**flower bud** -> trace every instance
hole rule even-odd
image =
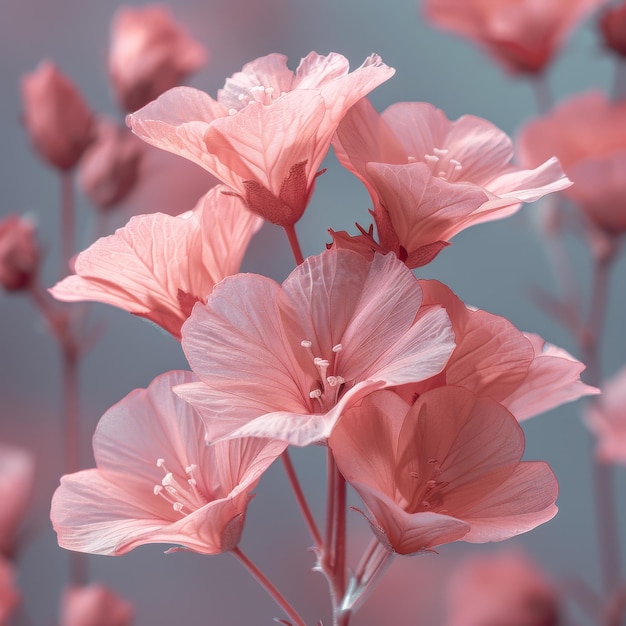
[[[626,1],[608,8],[604,11],[599,21],[599,26],[605,46],[619,55],[626,58]]]
[[[42,61],[33,73],[25,75],[21,81],[21,87],[23,106],[23,121],[32,143],[38,154],[51,165],[62,170],[69,170],[77,163],[91,140],[92,113],[78,90],[70,80],[58,70],[54,64],[49,61]]]
[[[128,626],[132,623],[134,610],[131,605],[108,588],[99,584],[92,584],[85,587],[72,587],[65,590],[62,601],[60,626]]]
[[[78,179],[79,185],[91,203],[101,210],[107,210],[122,202],[135,187],[137,182],[145,144],[124,127],[120,127],[111,121],[102,119],[98,123],[94,141],[90,146],[80,164]]]
[[[37,274],[39,263],[39,252],[35,236],[35,226],[30,220],[12,215],[0,221],[0,286],[9,291],[15,291],[26,289]]]
[[[172,18],[168,9],[162,6],[154,5],[142,7],[124,7],[117,12],[113,20],[111,30],[111,46],[109,56],[109,72],[118,102],[125,111],[132,112],[142,107],[169,89],[176,86],[190,73],[200,68],[207,60],[208,54],[205,48],[191,38]]]

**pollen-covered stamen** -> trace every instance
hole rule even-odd
[[[241,108],[244,108],[252,102],[257,102],[264,105],[269,105],[276,99],[274,87],[259,85],[255,85],[243,92],[238,94],[237,99],[241,104]]]
[[[302,340],[300,343],[301,347],[305,349],[311,358],[318,373],[318,381],[320,386],[309,391],[309,398],[315,400],[321,411],[325,412],[331,409],[333,405],[337,403],[340,394],[346,381],[343,377],[334,373],[336,366],[336,357],[343,349],[343,345],[339,342],[331,348],[332,356],[331,360],[314,356],[312,349],[312,342],[308,340]]]
[[[153,486],[153,494],[161,497],[172,506],[173,510],[185,516],[207,503],[207,499],[198,488],[197,481],[193,475],[194,472],[198,467],[194,464],[189,465],[185,471],[187,478],[176,475],[167,468],[164,459],[159,458],[156,464],[165,474],[160,484]]]
[[[462,164],[457,160],[449,157],[449,151],[446,149],[433,148],[433,154],[426,154],[424,157],[425,161],[429,166],[431,171],[434,176],[453,182],[458,178],[462,169]]]

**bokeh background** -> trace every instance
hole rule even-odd
[[[483,116],[511,134],[537,110],[529,83],[508,77],[482,53],[464,41],[431,28],[420,14],[417,0],[314,0],[180,0],[170,3],[174,16],[211,50],[211,62],[188,82],[214,95],[225,79],[255,57],[278,51],[288,55],[292,69],[308,51],[343,53],[356,68],[370,52],[378,52],[397,74],[370,96],[379,110],[401,100],[426,100],[445,110],[451,119],[467,113]],[[34,156],[20,122],[19,76],[32,71],[43,57],[51,59],[77,84],[94,110],[119,117],[106,76],[109,22],[120,1],[88,2],[81,0],[0,0],[0,155],[0,216],[16,211],[35,218],[46,255],[45,281],[50,286],[58,279],[58,179]],[[354,620],[355,626],[441,624],[447,579],[462,556],[511,546],[524,547],[559,584],[579,575],[595,584],[598,573],[589,462],[591,441],[580,419],[581,404],[572,404],[525,423],[528,459],[547,459],[560,481],[559,513],[555,520],[505,546],[444,545],[437,553],[396,560],[384,582]],[[19,581],[32,624],[55,624],[59,594],[65,583],[67,554],[58,548],[48,518],[49,500],[62,472],[59,351],[26,298],[0,293],[0,440],[33,449],[38,463],[36,491],[26,524],[27,538],[19,560]],[[137,606],[136,626],[183,623],[222,626],[269,624],[279,611],[236,561],[228,555],[206,557],[184,552],[164,556],[164,546],[146,546],[125,557],[91,557],[91,578],[107,583]],[[505,316],[518,326],[572,351],[576,349],[562,327],[537,310],[529,295],[533,286],[556,290],[537,230],[543,205],[539,203],[504,221],[478,226],[460,234],[435,262],[417,273],[422,277],[443,280],[468,304]],[[81,381],[84,412],[83,465],[91,466],[90,437],[101,413],[135,387],[145,387],[158,373],[187,366],[179,346],[171,337],[145,321],[103,305],[93,305],[91,316],[107,328],[103,339],[85,360]],[[242,547],[268,574],[309,620],[328,616],[325,580],[311,569],[315,558],[306,548],[311,544],[280,467],[277,463],[263,479],[249,513]],[[354,231],[353,222],[368,223],[369,198],[356,179],[340,168],[331,153],[310,206],[297,228],[306,254],[316,254],[325,247],[328,228]],[[549,71],[548,79],[557,98],[594,88],[609,89],[613,70],[611,59],[602,52],[591,19],[578,29]],[[284,279],[294,265],[282,232],[267,223],[252,244],[242,269]],[[626,264],[622,258],[614,274],[604,345],[604,371],[609,376],[625,361],[624,317]],[[324,501],[324,456],[320,448],[293,451],[303,485],[321,519]],[[120,226],[134,212],[146,212],[157,201],[173,212],[188,210],[192,188],[180,196],[173,186],[170,193],[145,189],[117,218]],[[589,260],[584,246],[568,242],[583,286],[589,283]],[[81,249],[87,246],[94,221],[92,211],[79,197]],[[349,513],[351,533],[361,544],[369,539],[369,529],[358,513]],[[624,494],[623,470],[617,480],[618,493]],[[572,609],[580,624],[585,620]]]

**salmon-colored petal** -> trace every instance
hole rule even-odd
[[[175,395],[171,387],[196,379],[190,372],[170,372],[155,379],[147,389],[136,390],[104,414],[94,436],[94,454],[98,468],[64,476],[52,500],[51,518],[61,545],[69,549],[100,554],[123,554],[144,543],[174,543],[202,553],[211,554],[234,548],[239,540],[250,494],[263,472],[286,447],[282,443],[256,439],[249,439],[206,446],[203,425],[193,408]]]
[[[547,342],[537,335],[529,333],[525,335],[533,346],[535,355],[526,376],[519,386],[507,397],[502,399],[502,403],[521,421],[549,410],[564,403],[572,401],[584,396],[598,394],[599,390],[582,382],[579,377],[586,367],[566,351]]]
[[[128,224],[113,235],[100,239],[77,257],[74,268],[77,275],[68,277],[53,287],[51,292],[57,299],[67,301],[93,300],[117,306],[132,313],[148,318],[179,338],[181,325],[189,315],[194,303],[207,297],[216,283],[226,276],[237,272],[251,236],[261,227],[261,220],[245,209],[238,198],[224,194],[224,187],[218,186],[201,199],[193,212],[176,217],[162,214],[155,214],[132,217]]]

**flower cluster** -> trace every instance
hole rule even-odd
[[[227,80],[216,101],[203,92],[183,87],[174,88],[126,119],[135,133],[150,143],[195,161],[225,183],[206,195],[192,212],[175,217],[158,214],[136,217],[113,235],[99,240],[76,258],[75,273],[52,288],[53,296],[65,301],[94,300],[114,305],[159,324],[179,340],[193,372],[170,372],[157,377],[147,389],[133,392],[103,415],[93,440],[97,467],[64,477],[52,503],[52,519],[62,547],[99,554],[123,554],[143,543],[168,543],[206,554],[229,551],[244,560],[239,544],[250,496],[265,469],[289,447],[316,444],[329,452],[329,536],[322,541],[309,515],[319,566],[331,583],[335,616],[350,611],[371,582],[364,572],[345,585],[345,481],[359,493],[377,545],[371,555],[412,554],[452,541],[496,542],[531,529],[555,516],[558,484],[544,462],[523,462],[524,437],[518,421],[597,390],[580,382],[581,362],[535,335],[522,333],[504,318],[465,306],[443,283],[417,280],[410,269],[428,263],[463,227],[515,213],[521,204],[570,185],[555,158],[529,171],[510,164],[512,152],[510,139],[486,121],[469,115],[450,123],[442,112],[425,103],[396,104],[380,116],[363,97],[394,73],[374,54],[352,73],[342,55],[310,53],[292,73],[281,54],[257,59]],[[335,233],[336,246],[303,260],[294,227],[308,205],[320,167],[333,139],[339,160],[363,181],[372,197],[376,227],[356,237]],[[262,275],[237,273],[247,245],[263,218],[286,229],[298,266],[281,285]]]

